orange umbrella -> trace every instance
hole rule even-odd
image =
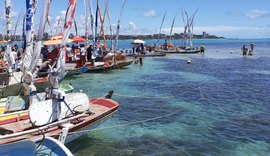
[[[61,44],[62,43],[62,39],[56,39],[58,40],[54,39],[56,40],[48,40],[44,42],[43,41],[43,45],[54,45]],[[72,40],[70,39],[68,39],[67,42],[68,43],[72,42]]]
[[[79,36],[74,36],[76,37],[72,38],[73,42],[84,42],[87,41],[83,38]]]

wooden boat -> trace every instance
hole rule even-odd
[[[136,57],[134,56],[143,57],[161,57],[166,55],[166,53],[162,51],[156,51],[154,52],[146,52],[142,54],[127,54],[127,56],[131,56],[134,57],[132,56]]]
[[[0,155],[25,155],[29,156],[36,155],[45,155],[72,156],[72,154],[68,148],[59,141],[51,137],[45,137],[40,140],[34,140],[36,141],[30,140],[23,140],[15,142],[2,145],[0,145]]]
[[[66,143],[71,141],[79,137],[84,134],[89,130],[98,126],[103,121],[112,115],[117,111],[119,104],[111,99],[101,98],[94,98],[89,100],[90,111],[86,111],[82,113],[72,116],[64,118],[64,119],[40,126],[35,126],[30,122],[29,115],[21,115],[14,118],[0,121],[0,145],[8,143],[16,142],[16,141],[29,139],[32,140],[37,140],[42,139],[43,135],[58,138],[61,133],[68,129],[69,135],[68,133],[64,142]],[[77,131],[81,131],[82,132],[74,133]]]
[[[115,62],[114,68],[117,69],[119,69],[127,66],[132,64],[133,63],[133,59],[127,59],[123,60],[120,60]]]
[[[175,54],[196,54],[200,52],[201,51],[197,48],[187,49],[182,49],[177,47],[173,49],[163,50],[165,49],[157,49],[156,52],[161,52]]]
[[[114,67],[114,63],[112,62],[95,62],[94,65],[91,65],[91,63],[87,62],[84,67],[84,70],[86,67],[86,71],[83,71],[87,73],[100,72],[106,72],[113,68]]]

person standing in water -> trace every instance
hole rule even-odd
[[[200,47],[200,53],[203,54],[204,54],[205,48],[204,44],[203,43]]]
[[[248,55],[247,54],[248,49],[245,47],[245,45],[244,43],[241,49],[242,51],[242,55],[244,56]]]
[[[253,56],[254,50],[254,43],[252,41],[250,44],[250,49]]]

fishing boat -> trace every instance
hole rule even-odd
[[[67,156],[71,156],[73,155],[70,151],[64,144],[57,140],[51,137],[45,137],[39,140],[23,140],[15,142],[2,145],[0,145],[0,155],[23,155],[27,156],[38,155],[48,155]]]
[[[0,121],[0,144],[4,144],[21,140],[29,139],[34,140],[40,139],[44,135],[48,136],[57,137],[67,129],[70,134],[66,135],[65,143],[69,142],[79,137],[87,132],[86,130],[89,130],[96,127],[102,123],[101,121],[103,121],[112,115],[116,112],[119,105],[118,103],[110,99],[102,98],[93,98],[95,99],[90,99],[88,105],[90,109],[81,113],[61,119],[62,120],[57,120],[51,123],[39,126],[33,125],[33,121],[32,121],[27,113],[17,117],[5,120]],[[43,116],[44,117],[44,113],[41,113],[39,117]],[[43,102],[42,104],[44,108],[49,105],[45,106]],[[77,131],[81,131],[82,132],[74,133]],[[50,110],[46,110],[45,113]],[[48,119],[43,119],[44,120],[49,120]]]

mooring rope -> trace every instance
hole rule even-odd
[[[122,124],[111,126],[101,128],[97,128],[89,130],[85,130],[72,132],[67,133],[69,134],[84,133],[92,131],[102,130],[116,128],[127,126],[137,124],[146,122],[155,120],[167,117],[178,113],[184,110],[185,109],[180,109],[172,113],[167,114],[160,116],[159,116],[152,118],[142,120],[130,122],[131,123]]]
[[[136,96],[130,95],[116,94],[114,92],[114,96],[124,97],[137,98],[147,98],[145,99],[150,98],[150,99],[153,98],[176,98],[173,96]]]

